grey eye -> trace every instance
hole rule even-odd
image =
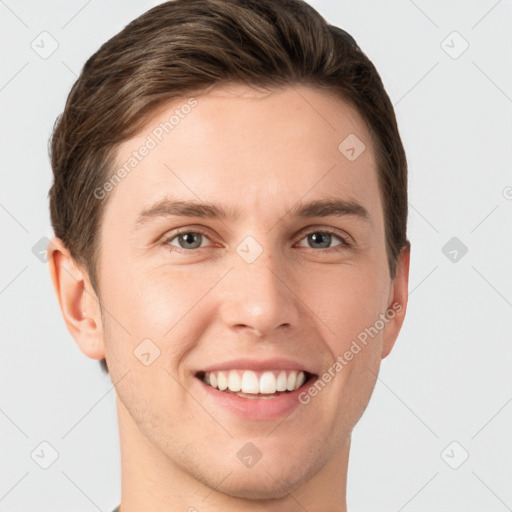
[[[186,233],[181,233],[175,236],[167,242],[170,245],[175,245],[170,243],[174,240],[178,238],[179,247],[185,249],[195,249],[201,247],[201,245],[203,234],[196,232],[184,232]]]

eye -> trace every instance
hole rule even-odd
[[[176,247],[175,245],[171,243],[173,240],[177,239],[179,249],[188,250],[199,249],[202,245],[203,238],[207,238],[204,232],[198,231],[182,231],[184,232],[175,233],[172,236],[163,241],[165,245],[170,245]]]
[[[352,246],[347,239],[336,232],[329,230],[315,230],[308,233],[299,240],[305,240],[313,244],[317,244],[317,246],[311,248],[328,249],[339,250]],[[334,237],[341,241],[341,243],[333,247],[329,247]]]
[[[313,245],[312,249],[319,248],[317,249],[327,250],[331,249],[335,251],[351,247],[351,244],[346,237],[344,237],[337,232],[330,230],[314,230],[302,235],[297,241],[305,240]],[[171,246],[171,251],[182,252],[187,252],[206,247],[203,243],[205,240],[209,240],[208,236],[202,231],[188,231],[185,230],[173,233],[162,241],[163,245],[167,247]],[[334,238],[342,242],[334,246],[330,246]],[[176,244],[172,242],[176,240]]]

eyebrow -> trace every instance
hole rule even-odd
[[[220,204],[201,202],[163,199],[143,210],[139,215],[136,222],[137,229],[152,219],[175,216],[182,217],[190,217],[226,220],[235,220],[240,218],[240,211],[233,208],[226,210]],[[358,218],[371,224],[371,219],[368,210],[363,206],[355,201],[336,198],[329,198],[297,203],[286,216],[290,215],[299,218],[325,217],[334,216],[340,217],[347,216]]]

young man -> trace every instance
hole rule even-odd
[[[86,63],[53,132],[51,149],[54,183],[50,192],[51,217],[56,236],[50,244],[50,270],[65,322],[83,354],[101,361],[116,387],[122,464],[121,512],[216,511],[346,511],[345,491],[351,432],[369,402],[383,358],[390,354],[406,312],[410,244],[407,239],[407,164],[393,109],[376,69],[347,33],[328,24],[314,9],[299,0],[177,0],[151,9],[106,43]]]

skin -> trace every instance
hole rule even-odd
[[[82,352],[93,359],[106,358],[116,390],[122,461],[122,512],[184,510],[213,511],[346,511],[346,481],[351,432],[370,401],[382,359],[390,353],[404,320],[407,303],[409,250],[400,253],[396,278],[391,280],[386,256],[383,209],[378,188],[376,162],[368,130],[358,112],[331,94],[303,85],[262,92],[231,83],[197,96],[198,105],[110,192],[100,234],[99,299],[91,287],[87,271],[76,264],[60,240],[54,237],[50,271],[66,324]],[[299,406],[283,420],[261,421],[243,420],[206,398],[193,372],[205,366],[239,357],[257,358],[286,357],[310,363],[321,376],[364,330],[394,303],[402,307],[351,361],[306,405]],[[144,209],[164,197],[217,203],[240,211],[240,219],[159,217],[135,229],[136,217]],[[349,215],[300,219],[289,215],[295,203],[328,197],[347,198],[366,207],[370,222]],[[175,109],[186,103],[186,98],[162,106],[139,135],[121,145],[116,158],[121,166],[160,122],[168,119]],[[349,161],[337,147],[352,132],[367,146],[357,160]],[[146,367],[132,353],[147,337],[160,349],[160,356]],[[249,265],[235,249],[249,235],[262,247],[263,253]],[[263,457],[251,469],[241,464],[236,452],[248,441],[257,446]],[[324,248],[307,235],[332,229],[353,244],[347,247],[334,234]],[[196,245],[176,237],[175,230],[183,227],[188,232],[205,232]]]

